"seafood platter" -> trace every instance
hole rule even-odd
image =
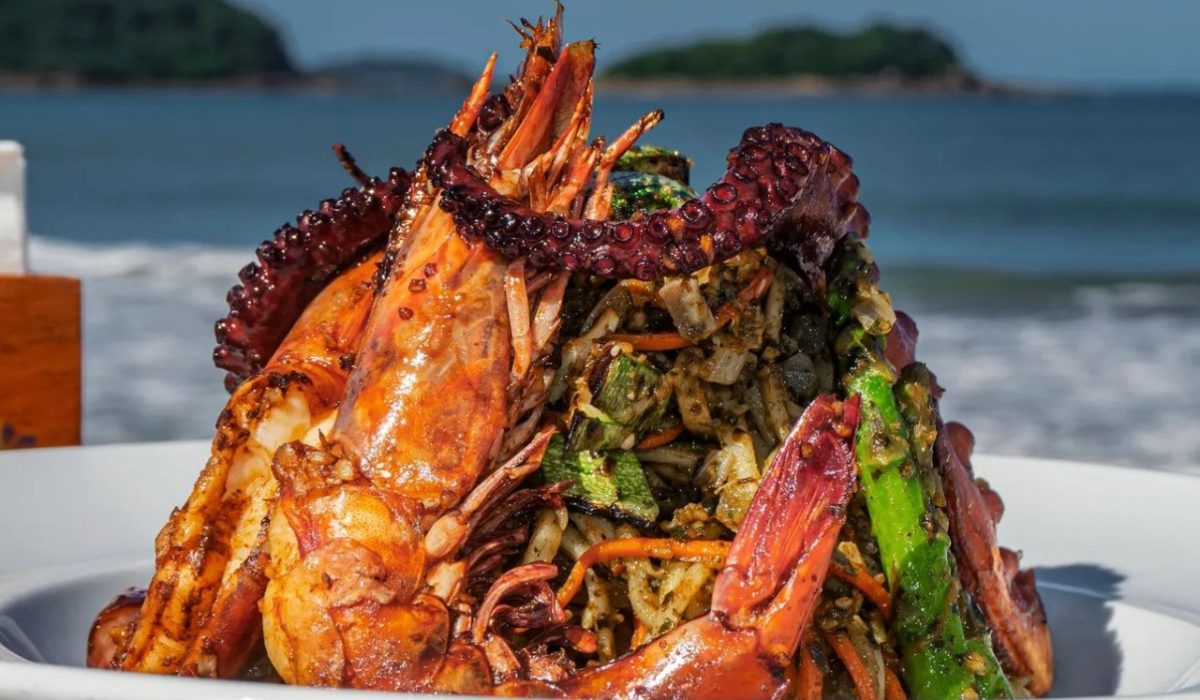
[[[1142,595],[1159,606],[1131,607],[1118,594],[1154,589],[1153,545],[1123,564],[1139,533],[1112,532],[1108,550],[1078,529],[1094,520],[1104,533],[1135,521],[1087,510],[1073,501],[1161,482],[1178,500],[1200,491],[1189,478],[1153,474],[1124,486],[1123,474],[1061,463],[975,458],[972,432],[939,411],[944,382],[922,363],[916,321],[893,306],[867,244],[871,220],[848,154],[798,125],[748,125],[717,182],[694,190],[687,155],[649,142],[647,134],[665,115],[654,109],[611,139],[592,135],[594,41],[563,42],[561,9],[552,19],[517,24],[524,56],[514,77],[493,87],[496,56],[414,166],[371,177],[341,145],[334,150],[355,185],[279,229],[241,272],[216,329],[215,359],[230,393],[210,444],[184,449],[190,491],[162,488],[176,508],[153,511],[159,534],[129,544],[154,555],[153,566],[115,569],[37,593],[0,576],[0,687],[38,693],[38,662],[60,658],[36,631],[70,606],[79,656],[74,683],[132,697],[215,695],[309,698],[295,686],[475,695],[661,698],[984,698],[1125,692],[1188,692],[1200,683],[1200,628],[1187,594]],[[1181,505],[1172,527],[1196,531],[1194,509]],[[1093,480],[1093,492],[1053,491],[1074,477]],[[1052,576],[1040,590],[1029,556]],[[162,688],[146,686],[151,674],[174,677]],[[1116,563],[1071,568],[1068,561]],[[1164,652],[1151,633],[1173,640]]]

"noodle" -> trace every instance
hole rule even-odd
[[[766,422],[776,440],[782,442],[791,430],[792,418],[787,406],[786,391],[776,372],[769,368],[762,368],[756,375],[764,407]]]
[[[617,532],[612,522],[602,517],[580,513],[570,513],[570,519],[585,536],[592,545],[617,538]]]
[[[652,472],[666,482],[676,486],[688,486],[692,484],[693,477],[690,473],[682,470],[677,466],[669,464],[659,463],[644,463]]]
[[[648,559],[628,559],[626,563],[625,577],[627,582],[630,603],[634,614],[639,622],[646,626],[651,636],[655,636],[658,613],[658,597],[651,581],[656,578],[656,573]]]
[[[590,544],[580,531],[571,524],[563,530],[560,541],[560,548],[564,552],[573,560],[578,560],[590,546]]]
[[[522,563],[543,562],[551,562],[557,554],[560,547],[567,517],[565,510],[544,509],[539,512],[534,523],[528,546]]]
[[[709,580],[714,577],[712,569],[701,563],[667,562],[666,566],[671,569],[660,591],[660,607],[657,625],[652,628],[654,635],[660,635],[679,625],[684,619],[684,613]]]

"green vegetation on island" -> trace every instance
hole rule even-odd
[[[194,82],[242,78],[291,77],[296,72],[277,31],[257,16],[222,0],[5,0],[0,3],[0,74],[53,83],[79,83]]]
[[[206,85],[384,93],[462,92],[471,86],[472,76],[430,58],[379,55],[347,58],[309,71],[297,69],[278,30],[263,18],[227,0],[0,0],[0,86],[35,87]]]
[[[696,81],[775,81],[802,78],[836,81],[875,79],[909,82],[926,80],[959,81],[969,76],[951,43],[927,30],[876,24],[851,33],[838,33],[811,26],[773,28],[745,38],[717,38],[644,51],[620,61],[607,70],[607,77],[625,81],[655,80]]]

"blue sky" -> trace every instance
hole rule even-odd
[[[954,41],[970,66],[991,77],[1016,81],[1098,87],[1200,87],[1200,1],[1194,0],[890,0],[844,0],[817,4],[783,0],[573,0],[567,3],[566,30],[568,38],[594,37],[601,43],[601,62],[662,41],[677,41],[699,36],[741,33],[787,21],[815,21],[832,27],[849,28],[880,17],[939,28]],[[263,11],[284,28],[294,54],[304,66],[360,53],[399,53],[440,56],[464,68],[476,67],[492,49],[515,58],[514,34],[503,20],[553,12],[550,0],[239,0],[239,4]]]

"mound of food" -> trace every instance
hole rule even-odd
[[[589,139],[595,45],[560,43],[561,12],[554,20],[521,25],[526,60],[507,88],[489,95],[494,56],[461,109],[411,173],[395,169],[387,181],[367,177],[339,150],[359,185],[279,230],[230,293],[231,314],[218,323],[217,359],[233,392],[194,492],[158,535],[155,578],[143,594],[123,594],[102,612],[90,637],[89,665],[138,671],[394,690],[594,697],[1007,697],[1048,692],[1053,676],[1051,641],[1032,575],[995,538],[1002,502],[970,469],[971,433],[939,417],[940,384],[915,357],[916,325],[893,308],[865,242],[869,223],[847,155],[807,131],[777,124],[750,128],[730,154],[728,173],[701,194],[690,188],[686,155],[634,143],[664,116],[652,111],[612,142]]]

